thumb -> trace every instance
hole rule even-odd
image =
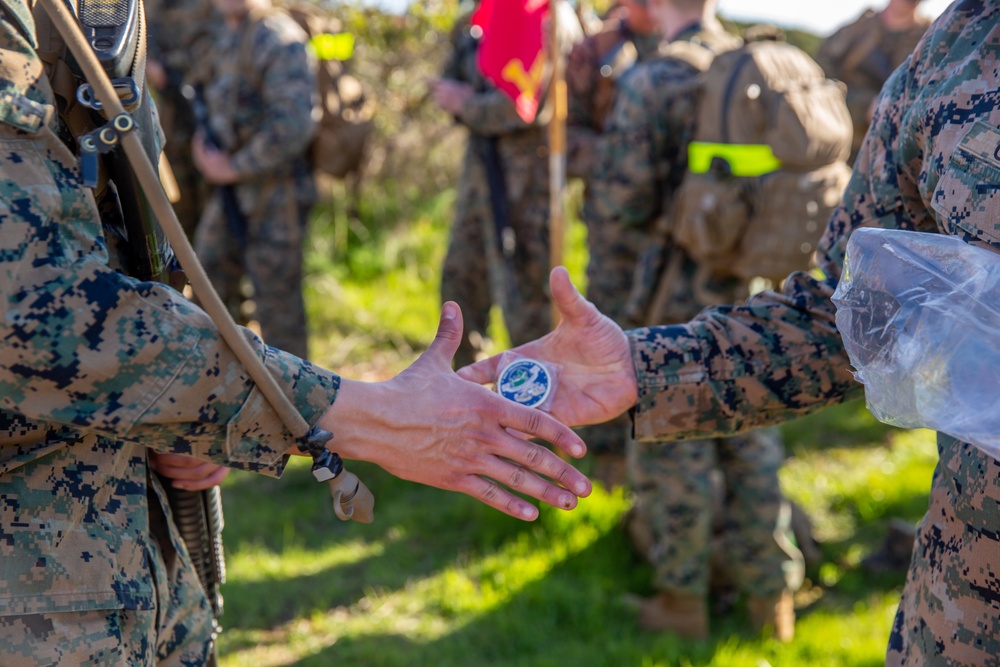
[[[443,304],[437,333],[433,341],[422,357],[428,357],[435,361],[439,361],[449,368],[453,358],[461,342],[463,333],[463,319],[461,310],[457,304],[449,301]]]
[[[569,323],[580,323],[587,318],[597,313],[596,307],[585,299],[571,282],[567,269],[562,266],[555,266],[550,273],[550,292],[562,318]]]

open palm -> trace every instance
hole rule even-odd
[[[565,268],[556,266],[550,274],[551,293],[562,319],[554,331],[541,338],[513,349],[516,353],[542,361],[558,364],[562,367],[558,377],[558,386],[551,405],[551,415],[570,426],[604,422],[622,413],[634,405],[637,399],[637,382],[628,340],[621,328],[582,297],[572,284]],[[494,381],[500,359],[498,355],[458,370],[460,376],[481,384]]]

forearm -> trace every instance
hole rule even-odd
[[[786,421],[858,394],[862,387],[852,379],[848,360],[834,322],[833,307],[829,300],[834,285],[797,273],[782,293],[762,293],[742,307],[719,307],[707,310],[687,325],[641,329],[628,332],[638,379],[639,398],[635,413],[635,435],[638,440],[664,439],[681,440],[734,433]]]
[[[127,279],[92,258],[39,270],[26,261],[6,268],[18,279],[4,290],[6,318],[0,324],[0,337],[22,343],[0,346],[0,399],[4,407],[39,421],[66,425],[139,443],[163,451],[188,454],[222,464],[252,469],[279,464],[294,441],[204,312],[169,287]],[[246,331],[256,352],[309,423],[313,423],[335,398],[340,378],[285,353],[267,347]],[[66,304],[56,311],[48,304]]]

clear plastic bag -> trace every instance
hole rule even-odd
[[[958,238],[939,234],[865,228],[854,231],[849,240],[843,277],[832,299],[837,307],[836,322],[854,369],[855,379],[864,384],[868,408],[879,421],[907,428],[927,427],[975,445],[992,457],[1000,458],[1000,410],[996,409],[1000,390],[1000,255],[968,244]]]

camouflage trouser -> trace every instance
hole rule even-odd
[[[504,284],[515,296],[515,304],[502,303],[504,320],[514,346],[537,338],[551,331],[550,302],[547,293],[549,262],[548,192],[547,181],[533,184],[517,197],[510,196],[510,225],[515,235],[514,255],[507,264],[490,262],[487,243],[494,243],[495,230],[488,185],[481,164],[467,156],[465,170],[459,184],[454,223],[442,271],[441,284],[441,301],[456,301],[463,311],[465,334],[455,358],[456,367],[475,362],[476,347],[469,339],[486,335],[490,309],[499,295],[492,294],[491,281]]]
[[[303,358],[307,358],[307,329],[302,287],[303,238],[310,207],[299,204],[292,185],[263,183],[255,186],[250,202],[246,196],[249,186],[239,188],[241,208],[253,214],[245,216],[245,248],[229,228],[219,196],[212,196],[196,234],[196,250],[213,285],[238,322],[241,303],[240,282],[245,274],[252,284],[256,319],[260,324],[264,341],[269,345],[289,352]]]
[[[967,667],[1000,664],[1000,532],[1000,462],[948,436],[938,435],[939,462],[932,483],[929,508],[919,527],[912,560],[890,638],[886,664],[894,666],[950,665]]]
[[[774,431],[762,430],[731,438],[670,443],[629,441],[627,448],[629,472],[636,497],[636,519],[648,525],[652,543],[648,558],[655,568],[655,584],[659,590],[703,596],[708,594],[713,521],[711,471],[720,468],[725,479],[723,534],[736,583],[746,594],[764,597],[800,586],[803,574],[802,556],[790,540],[788,504],[780,492],[777,474],[783,460],[783,448]]]
[[[210,607],[188,556],[176,538],[168,535],[162,512],[154,501],[151,505],[151,522],[154,535],[149,541],[150,568],[155,587],[155,606],[150,609],[104,609],[87,611],[0,616],[0,663],[5,667],[48,667],[54,665],[98,667],[204,667],[212,648],[215,629]]]

